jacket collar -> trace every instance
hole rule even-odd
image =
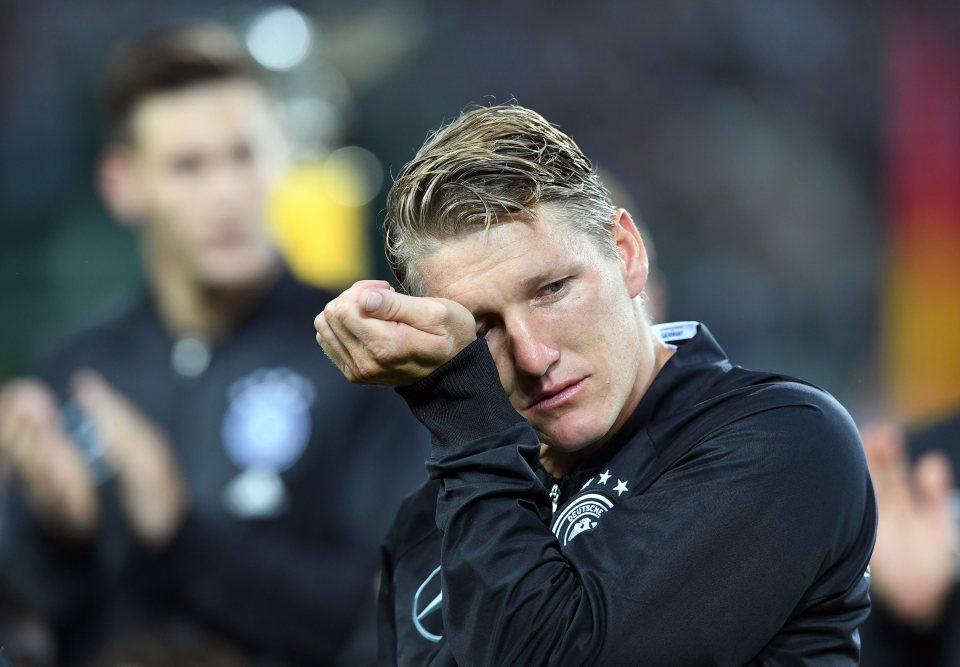
[[[670,417],[697,403],[710,387],[733,367],[724,352],[704,324],[696,322],[676,322],[653,326],[654,331],[667,344],[675,346],[677,350],[658,373],[631,415],[618,432],[602,447],[569,476],[573,479],[586,478],[608,462],[629,442],[649,424]]]

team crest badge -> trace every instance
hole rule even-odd
[[[603,494],[597,493],[588,493],[577,498],[556,517],[552,530],[563,547],[581,534],[593,529],[597,526],[601,516],[613,507],[613,502]]]
[[[292,467],[301,457],[308,445],[312,426],[310,409],[315,397],[315,389],[308,379],[288,368],[260,369],[233,383],[228,393],[229,405],[223,420],[221,434],[226,454],[241,472],[224,489],[224,504],[231,513],[240,518],[268,518],[283,514],[289,501],[280,473]]]

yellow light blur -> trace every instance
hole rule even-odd
[[[370,275],[370,265],[367,241],[366,210],[365,206],[353,206],[343,203],[362,201],[363,176],[343,161],[326,160],[314,162],[302,162],[291,165],[274,191],[270,206],[271,229],[280,249],[292,271],[303,281],[316,286],[337,289]]]

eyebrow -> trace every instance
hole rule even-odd
[[[519,282],[522,291],[528,291],[538,287],[551,279],[554,275],[561,274],[571,271],[569,267],[563,270],[558,271],[558,267],[555,266],[538,273]],[[474,305],[469,305],[460,303],[465,306],[478,321],[486,319],[492,312],[479,308]]]
[[[523,289],[529,290],[540,286],[548,282],[552,282],[553,277],[557,275],[569,273],[572,269],[563,265],[555,265],[530,277],[523,280],[520,284]]]

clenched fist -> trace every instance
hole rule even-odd
[[[328,304],[315,320],[318,342],[328,356],[352,383],[405,386],[423,378],[448,361],[476,338],[476,325],[473,315],[461,305],[451,300],[427,297],[415,297],[399,294],[385,281],[365,280],[356,283]]]

